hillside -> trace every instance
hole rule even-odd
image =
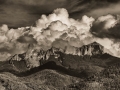
[[[79,48],[76,48],[76,53],[72,54],[67,54],[64,50],[53,47],[50,49],[46,51],[42,50],[34,50],[29,48],[25,53],[21,54],[14,54],[16,55],[10,57],[7,61],[1,62],[0,63],[0,88],[3,90],[16,90],[17,87],[17,90],[54,90],[107,90],[114,90],[112,89],[118,90],[120,81],[119,76],[120,78],[120,58],[115,57],[110,55],[106,53],[104,53],[104,47],[95,42],[92,43],[87,45],[85,45]]]

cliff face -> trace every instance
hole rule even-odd
[[[51,48],[46,51],[45,51],[41,49],[39,50],[40,49],[35,49],[29,48],[25,53],[21,54],[17,54],[13,56],[12,57],[10,60],[11,62],[15,60],[17,61],[24,60],[25,60],[26,64],[27,67],[30,68],[37,67],[41,65],[40,60],[46,61],[51,57],[49,56],[54,56],[54,58],[55,58],[61,63],[62,63],[62,59],[64,58],[62,55],[63,52],[65,55],[65,51],[61,49],[53,47]],[[75,55],[82,56],[82,57],[88,55],[86,56],[91,56],[99,54],[103,54],[104,53],[103,46],[102,46],[99,44],[95,42],[92,43],[87,45],[85,45],[79,48],[76,48],[76,50]]]
[[[76,55],[83,56],[87,55],[90,56],[101,54],[105,53],[104,52],[104,47],[96,42],[93,42],[93,43],[86,45],[85,45],[81,47],[76,49]]]
[[[61,50],[57,48],[53,47],[52,48],[47,50],[48,51],[45,51],[41,49],[40,50],[36,49],[28,49],[25,53],[21,54],[15,54],[15,55],[11,57],[10,62],[11,64],[15,59],[16,61],[25,60],[26,64],[27,67],[30,68],[36,67],[40,66],[40,60],[47,60],[51,57],[49,56],[54,56],[57,60],[60,56],[60,54]]]

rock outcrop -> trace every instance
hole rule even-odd
[[[16,54],[12,56],[9,60],[12,65],[13,63],[13,61],[16,60],[16,61],[25,60],[26,64],[27,67],[30,68],[37,67],[41,65],[40,62],[40,60],[47,60],[51,57],[49,56],[53,56],[61,62],[63,61],[61,59],[60,61],[61,54],[60,56],[60,52],[63,50],[53,47],[51,48],[46,51],[45,51],[41,49],[40,50],[38,49],[31,49],[29,48],[25,53],[21,54]]]
[[[101,54],[105,53],[104,52],[104,47],[98,43],[97,42],[93,42],[93,43],[86,45],[83,46],[79,48],[76,48],[76,55],[83,56],[87,56],[85,55],[90,56]]]
[[[42,49],[32,49],[30,46],[27,51],[25,53],[21,54],[15,54],[15,55],[11,57],[10,61],[11,65],[13,61],[16,60],[16,61],[25,60],[26,64],[27,67],[30,68],[37,67],[41,65],[40,61],[43,60],[43,61],[47,61],[50,57],[50,56],[54,56],[54,58],[55,58],[61,63],[62,63],[62,59],[65,58],[61,55],[64,53],[65,55],[65,50],[64,50],[57,48],[53,47],[49,49],[46,51],[45,51]],[[82,57],[86,56],[90,56],[91,58],[91,56],[99,54],[103,54],[104,52],[104,47],[97,43],[98,42],[93,42],[93,43],[86,45],[83,46],[79,48],[76,48],[76,52],[75,55],[82,56]]]

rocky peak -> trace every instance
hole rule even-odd
[[[21,54],[15,54],[15,55],[11,57],[10,61],[16,60],[17,61],[24,60],[26,62],[26,66],[30,68],[37,67],[41,65],[40,61],[42,60],[44,61],[49,60],[50,56],[54,56],[54,58],[55,58],[62,63],[62,60],[61,59],[65,58],[61,56],[63,56],[62,53],[66,54],[65,53],[64,50],[63,50],[59,48],[53,47],[49,49],[46,51],[42,49],[33,49],[32,46],[29,45],[28,49],[25,53]],[[103,51],[104,47],[103,46],[96,42],[93,42],[93,43],[86,45],[81,46],[83,47],[77,48],[76,49],[75,55],[76,55],[83,56],[81,57],[88,55],[86,56],[91,56],[99,54],[103,54],[104,53],[104,49]]]
[[[104,47],[103,46],[96,42],[94,42],[87,45],[83,45],[82,47],[76,49],[76,55],[83,56],[87,55],[90,56],[96,55],[99,54],[103,54],[104,53],[104,49],[103,51]]]
[[[94,42],[88,45],[101,45],[95,41],[96,42]]]

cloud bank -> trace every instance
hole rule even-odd
[[[8,26],[6,25],[5,24],[0,27],[0,53],[1,61],[6,60],[6,58],[3,58],[5,55],[9,57],[9,56],[17,53],[21,53],[25,52],[28,48],[29,44],[33,44],[33,48],[42,49],[46,50],[52,47],[63,48],[61,49],[66,49],[66,53],[74,54],[75,48],[84,45],[91,43],[94,41],[96,41],[105,47],[105,51],[117,57],[119,57],[120,53],[119,51],[120,45],[119,37],[120,35],[119,30],[120,28],[119,15],[110,15],[100,16],[99,18],[95,19],[91,17],[84,15],[81,20],[76,20],[72,18],[70,18],[68,13],[66,9],[62,8],[57,8],[59,9],[55,9],[52,14],[47,15],[49,16],[44,15],[40,16],[42,17],[36,21],[35,26],[18,28],[19,29],[8,29]]]

